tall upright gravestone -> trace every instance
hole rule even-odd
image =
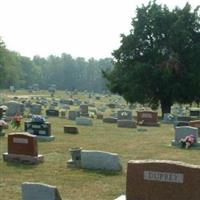
[[[182,162],[161,160],[138,160],[134,161],[129,161],[128,164],[127,174],[126,191],[126,197],[122,196],[115,200],[120,200],[124,199],[129,200],[199,200],[200,198],[199,182],[200,178],[200,166],[187,164]]]

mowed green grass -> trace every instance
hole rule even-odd
[[[174,136],[174,130],[172,125],[165,125],[163,124],[159,127],[144,127],[148,130],[145,132],[140,132],[136,129],[122,128],[118,128],[116,124],[109,124],[103,123],[102,120],[93,119],[94,125],[90,127],[84,126],[78,126],[80,133],[76,135],[64,134],[63,127],[65,125],[75,125],[75,122],[66,119],[56,118],[47,118],[52,124],[52,134],[55,135],[55,140],[51,142],[38,142],[39,153],[44,155],[44,163],[37,165],[28,165],[8,163],[3,161],[2,156],[0,158],[0,199],[5,200],[21,200],[21,184],[26,181],[33,182],[40,182],[57,186],[62,196],[63,200],[113,200],[121,194],[125,194],[126,178],[126,169],[128,160],[143,159],[159,159],[176,160],[194,164],[200,164],[200,150],[196,149],[185,150],[169,146]],[[79,169],[72,169],[67,167],[67,160],[72,158],[68,150],[72,147],[82,147],[83,149],[108,151],[119,154],[123,165],[123,169],[122,173],[109,173]],[[7,152],[7,136],[0,138],[0,154]],[[9,128],[6,132],[7,133],[13,132]]]

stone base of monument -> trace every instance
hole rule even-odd
[[[77,134],[79,133],[79,131],[77,127],[73,126],[64,126],[64,133]]]
[[[181,149],[181,144],[177,142],[174,140],[172,140],[171,145],[173,146],[180,147]],[[194,147],[196,148],[197,146],[199,148],[200,146],[200,142],[198,142],[193,144],[192,144],[191,148]]]
[[[126,196],[124,195],[122,195],[117,198],[113,200],[126,200]]]
[[[160,122],[154,122],[156,123],[150,122],[145,122],[141,121],[143,122],[139,122],[138,125],[145,126],[150,126],[159,127],[160,126]]]
[[[44,157],[43,155],[33,156],[26,155],[14,154],[3,153],[3,159],[4,161],[13,162],[25,163],[30,164],[38,164],[44,162]]]
[[[55,136],[51,135],[52,136],[37,136],[37,140],[40,141],[49,142],[55,140]]]
[[[117,118],[111,117],[105,117],[104,119],[103,117],[103,122],[106,123],[117,123]]]
[[[118,127],[125,128],[136,128],[137,126],[135,121],[131,120],[119,120],[117,121]]]
[[[72,168],[81,168],[81,161],[75,161],[71,159],[67,161],[67,167]]]

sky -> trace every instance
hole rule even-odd
[[[142,5],[143,2],[146,6],[149,0],[148,0],[0,0],[0,36],[5,43],[7,48],[17,52],[24,56],[33,57],[34,55],[38,55],[42,57],[46,57],[50,55],[55,55],[59,56],[63,53],[71,54],[73,58],[82,57],[88,59],[92,57],[96,59],[111,57],[111,53],[120,46],[120,34],[128,34],[131,28],[131,23],[132,19],[135,15],[136,7]],[[170,8],[177,6],[181,8],[184,6],[187,0],[157,0],[157,3],[165,4]],[[198,5],[200,5],[200,0],[188,0],[193,7],[194,8]]]

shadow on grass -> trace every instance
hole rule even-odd
[[[11,167],[19,169],[31,170],[32,169],[37,168],[38,164],[32,164],[27,162],[23,162],[11,161],[6,161],[6,165],[9,167]],[[42,164],[41,162],[40,164]]]
[[[103,170],[98,170],[90,169],[76,168],[70,168],[70,169],[75,171],[76,170],[80,170],[85,173],[92,174],[98,174],[106,176],[115,176],[122,175],[124,173],[122,169],[122,171],[115,171],[109,170],[111,171]]]

